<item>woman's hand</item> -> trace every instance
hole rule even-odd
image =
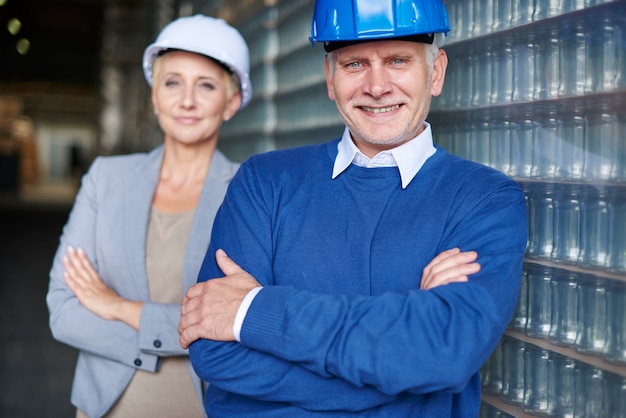
[[[456,282],[468,282],[468,275],[476,273],[481,269],[480,265],[474,261],[476,260],[478,255],[475,251],[461,252],[459,248],[454,248],[443,252],[438,255],[424,268],[420,285],[420,289],[427,290],[443,285]]]
[[[109,320],[121,320],[134,328],[138,330],[142,302],[130,301],[119,296],[115,291],[105,284],[90,262],[85,252],[81,249],[76,250],[68,246],[68,253],[62,260],[66,270],[64,274],[65,281],[81,303],[89,310],[104,319]]]

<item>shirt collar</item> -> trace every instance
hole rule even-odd
[[[382,151],[371,159],[362,154],[353,142],[348,128],[346,126],[341,140],[338,145],[338,153],[335,160],[332,176],[333,180],[353,163],[359,166],[370,167],[397,166],[400,172],[403,189],[407,187],[429,157],[435,153],[436,149],[433,144],[432,135],[430,124],[424,122],[425,128],[418,136],[399,146],[386,151]]]

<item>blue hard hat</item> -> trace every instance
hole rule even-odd
[[[340,45],[348,44],[360,41],[379,40],[393,38],[404,38],[432,44],[432,33],[446,33],[450,30],[447,13],[442,0],[317,0],[313,16],[310,40],[313,45],[317,42],[324,42],[327,50],[335,49]],[[329,48],[333,43],[337,46]]]

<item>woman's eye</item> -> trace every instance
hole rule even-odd
[[[205,82],[200,84],[202,85],[201,86],[206,89],[210,90],[214,90],[215,89],[215,85],[213,83]]]
[[[178,82],[175,80],[166,80],[165,82],[165,86],[168,87],[170,87],[178,85]]]

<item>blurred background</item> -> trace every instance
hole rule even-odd
[[[443,94],[434,99],[429,117],[437,144],[458,155],[492,166],[518,181],[526,193],[529,212],[529,241],[518,308],[504,337],[482,370],[483,404],[480,418],[517,416],[626,417],[626,0],[445,0],[452,29],[445,43],[450,62]],[[340,136],[343,126],[333,104],[327,97],[323,72],[323,48],[312,48],[308,40],[314,0],[0,0],[0,389],[0,417],[74,417],[69,396],[76,352],[51,339],[45,297],[51,260],[82,175],[95,156],[150,150],[161,141],[141,66],[142,52],[163,26],[175,17],[201,13],[223,18],[240,30],[250,45],[253,101],[221,130],[219,148],[233,160],[240,161],[259,152],[324,141]]]

